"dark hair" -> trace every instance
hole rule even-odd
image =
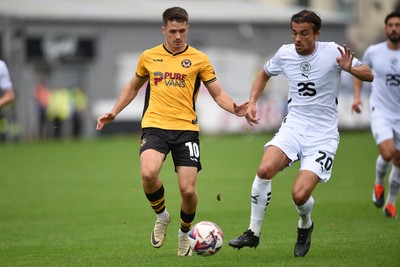
[[[295,14],[291,17],[291,22],[300,23],[308,22],[313,24],[313,26],[312,27],[314,32],[319,31],[321,27],[321,19],[315,12],[308,10],[303,10]]]
[[[185,9],[184,9],[180,7],[172,7],[165,10],[162,15],[163,23],[165,26],[168,22],[169,21],[188,22],[189,18],[188,14]]]
[[[385,21],[385,25],[387,25],[387,21],[391,18],[396,17],[400,18],[400,11],[394,11],[392,12],[386,16],[384,23]]]

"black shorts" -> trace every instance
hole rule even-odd
[[[199,132],[195,131],[179,130],[167,130],[156,128],[143,128],[142,132],[140,150],[140,154],[147,149],[153,149],[167,155],[171,151],[172,156],[175,167],[175,171],[177,166],[190,166],[197,167],[198,171],[202,170],[200,159],[200,149]]]

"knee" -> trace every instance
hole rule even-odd
[[[142,179],[142,183],[146,185],[151,185],[156,183],[158,179],[158,173],[154,171],[152,171],[148,169],[142,169],[142,174],[141,172]]]
[[[197,194],[195,188],[189,187],[187,188],[182,188],[181,187],[180,192],[182,199],[189,200],[197,199]]]
[[[381,156],[384,161],[388,162],[392,161],[392,158],[393,160],[395,154],[395,150],[390,148],[388,149],[383,149],[380,151]]]
[[[265,166],[261,166],[259,167],[257,172],[257,176],[262,179],[266,179],[268,180],[272,179],[276,172],[273,171],[270,167],[271,166],[266,165]]]
[[[292,194],[292,199],[295,204],[295,205],[300,206],[304,205],[309,198],[311,196],[305,193],[307,192],[303,191],[294,191],[293,189]]]
[[[385,152],[381,154],[383,160],[387,162],[390,162],[392,160],[393,156],[392,152],[391,154],[390,151],[385,151]]]

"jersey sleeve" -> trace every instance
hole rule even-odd
[[[200,72],[200,78],[204,84],[208,84],[214,82],[216,79],[216,75],[213,67],[210,62],[209,58],[204,54],[203,55],[203,66]]]
[[[270,76],[276,76],[282,73],[281,55],[282,51],[282,47],[281,47],[272,58],[268,60],[266,64],[264,66],[264,71]]]
[[[136,75],[139,79],[148,78],[149,76],[148,70],[146,69],[144,64],[146,56],[146,51],[142,53],[138,61],[136,69]]]

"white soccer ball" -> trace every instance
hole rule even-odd
[[[191,248],[197,255],[204,256],[210,256],[216,254],[221,248],[223,244],[223,234],[219,226],[212,222],[208,221],[201,221],[193,226],[189,233],[189,243]]]

